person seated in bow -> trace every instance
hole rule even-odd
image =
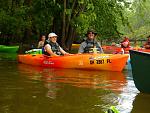
[[[49,33],[48,38],[45,42],[44,45],[44,54],[50,56],[56,56],[70,54],[66,52],[59,46],[59,44],[57,42],[57,35],[54,33]]]
[[[147,37],[148,39],[144,45],[145,50],[146,49],[150,49],[150,36]]]
[[[45,40],[46,40],[46,38],[45,34],[41,34],[39,40],[37,49],[38,48],[40,49],[43,48]]]
[[[103,53],[103,50],[100,44],[99,43],[98,41],[97,43],[96,37],[97,33],[93,30],[88,30],[86,34],[86,40],[82,42],[79,48],[78,53]]]
[[[121,47],[124,48],[130,48],[130,42],[128,37],[124,37],[124,39],[121,43]]]

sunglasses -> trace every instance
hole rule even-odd
[[[55,36],[53,37],[49,37],[52,38],[58,38]]]
[[[93,32],[89,32],[88,34],[95,34]]]

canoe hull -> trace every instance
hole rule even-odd
[[[16,53],[18,51],[19,47],[20,46],[10,46],[0,45],[0,52],[7,53]]]
[[[47,67],[54,68],[66,68],[81,69],[96,70],[100,70],[117,71],[122,71],[125,65],[128,58],[128,55],[121,55],[103,54],[77,54],[65,56],[50,57],[42,55],[31,55],[27,54],[25,55],[19,55],[18,58],[19,62],[32,65]]]
[[[135,85],[139,91],[146,93],[150,93],[150,72],[149,74],[150,70],[150,54],[148,53],[141,52],[135,51],[130,50],[129,53],[130,51],[131,64],[132,68],[133,78]]]

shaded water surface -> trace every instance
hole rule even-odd
[[[123,113],[149,113],[148,107],[150,100],[150,96],[146,94],[142,94],[135,88],[131,73],[130,71],[116,72],[101,71],[97,71],[62,69],[53,69],[38,67],[31,66],[22,64],[19,64],[15,61],[0,61],[0,113],[105,113],[103,112],[113,105]]]

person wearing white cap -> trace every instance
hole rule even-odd
[[[57,35],[54,33],[49,33],[48,38],[49,39],[45,41],[44,46],[44,54],[50,56],[56,56],[70,54],[66,52],[59,46],[59,44],[57,42]]]

